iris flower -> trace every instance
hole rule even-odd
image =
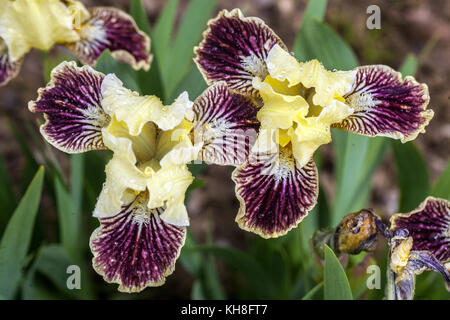
[[[196,56],[195,61],[208,84],[224,81],[230,89],[250,98],[260,106],[257,113],[260,129],[257,139],[246,162],[234,171],[232,178],[236,184],[236,194],[241,204],[236,220],[241,228],[254,232],[265,238],[277,237],[285,234],[299,223],[316,204],[318,192],[318,173],[312,157],[319,146],[331,142],[331,128],[337,128],[368,136],[383,136],[399,139],[403,142],[413,140],[422,132],[433,116],[433,111],[426,110],[429,100],[428,88],[411,77],[402,78],[400,74],[389,67],[382,65],[363,66],[349,71],[329,71],[317,60],[299,62],[291,55],[283,42],[261,19],[254,17],[244,17],[239,9],[221,11],[216,18],[210,20],[202,42],[195,49]]]
[[[83,64],[94,65],[104,50],[109,49],[115,58],[130,65],[137,70],[141,68],[148,70],[153,57],[149,54],[150,46],[150,40],[136,25],[132,17],[119,9],[104,7],[85,8],[81,2],[73,0],[1,0],[0,5],[0,85],[4,85],[18,74],[25,55],[33,48],[46,51],[51,49],[55,44],[61,44],[67,47]]]
[[[106,166],[106,179],[92,215],[100,219],[100,227],[93,232],[90,241],[94,268],[108,282],[119,284],[119,291],[138,292],[149,286],[163,285],[166,277],[173,272],[176,260],[184,243],[189,220],[184,201],[187,188],[194,179],[186,165],[193,160],[201,160],[224,164],[242,163],[247,156],[250,142],[247,138],[248,130],[257,126],[256,110],[249,99],[229,91],[225,83],[219,83],[207,89],[193,104],[185,91],[170,105],[165,107],[157,96],[140,96],[124,87],[121,81],[113,74],[104,75],[88,66],[77,67],[75,62],[63,62],[52,71],[51,80],[45,88],[39,89],[37,100],[29,102],[29,109],[33,112],[43,113],[46,121],[41,127],[41,133],[50,144],[67,153],[78,153],[94,150],[108,149],[113,151],[113,157]],[[239,153],[235,147],[234,141],[239,141]]]
[[[388,281],[387,294],[388,298],[401,300],[408,299],[412,299],[414,295],[415,276],[427,270],[433,270],[441,273],[444,277],[447,289],[450,290],[450,270],[449,265],[445,263],[450,261],[450,202],[444,199],[429,197],[420,204],[418,208],[408,213],[400,213],[396,214],[391,217],[391,230],[393,235],[391,239],[390,258],[390,264],[388,274]]]

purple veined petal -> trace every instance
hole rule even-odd
[[[396,214],[391,217],[391,229],[396,230],[403,229],[407,229],[410,235],[413,239],[413,250],[420,250],[429,251],[441,261],[445,261],[450,260],[450,202],[444,199],[428,197],[419,207],[409,213],[402,213]]]
[[[419,251],[413,250],[410,254],[410,258],[406,267],[403,272],[408,278],[408,275],[416,275],[420,274],[424,271],[434,271],[440,273],[443,277],[446,283],[450,285],[450,272],[442,262],[429,251]]]
[[[4,86],[19,73],[23,61],[23,57],[17,61],[11,61],[10,57],[8,53],[8,49],[2,39],[0,37],[0,86]]]
[[[418,83],[413,77],[407,76],[403,81],[400,73],[384,65],[358,67],[352,90],[344,96],[347,103],[356,110],[353,114],[339,123],[332,126],[363,135],[374,136],[384,136],[399,139],[403,142],[414,140],[419,133],[423,132],[434,114],[432,110],[426,110],[429,100],[429,95],[427,85]]]
[[[186,227],[178,227],[164,222],[159,216],[164,212],[164,208],[151,209],[147,208],[148,193],[140,193],[133,202],[126,206],[115,216],[100,219],[100,227],[95,230],[91,236],[90,245],[93,256],[93,267],[107,282],[120,284],[118,290],[124,292],[139,292],[148,287],[153,287],[163,285],[166,277],[173,273],[176,261],[184,244],[186,233]]]
[[[198,159],[209,163],[223,165],[239,165],[243,163],[248,156],[251,147],[256,139],[257,131],[259,123],[256,118],[257,108],[250,98],[244,96],[239,94],[230,92],[225,82],[218,82],[207,89],[196,99],[193,106],[194,118],[194,145],[198,142],[203,142],[203,147]]]
[[[105,75],[88,66],[78,67],[74,61],[62,63],[52,70],[50,82],[45,87],[38,90],[38,98],[34,101],[30,101],[28,106],[31,112],[43,113],[46,121],[40,128],[41,133],[48,142],[57,148],[68,153],[79,153],[94,150],[106,149],[103,143],[101,130],[109,123],[110,118],[104,111],[101,105],[101,84]]]
[[[102,7],[95,7],[89,9],[91,16],[87,21],[84,21],[79,29],[77,29],[81,39],[77,42],[67,44],[67,46],[75,56],[79,58],[84,64],[94,65],[104,50],[109,49],[113,57],[122,62],[129,64],[136,70],[140,69],[149,70],[152,57],[150,53],[150,40],[148,36],[138,28],[132,17],[123,11],[114,8]]]
[[[194,50],[196,56],[195,61],[208,84],[219,81],[225,81],[231,89],[246,95],[258,96],[258,91],[252,87],[252,79],[255,77],[265,78],[268,73],[265,60],[270,50],[275,44],[279,44],[283,49],[288,50],[281,40],[261,19],[254,17],[244,17],[242,13],[238,8],[231,11],[222,10],[217,17],[209,21],[208,28],[204,33],[202,42]]]
[[[313,207],[316,203],[318,194],[318,175],[316,166],[312,158],[304,167],[300,168],[296,165],[292,152],[289,148],[284,148],[277,154],[259,154],[251,153],[247,161],[233,172],[232,178],[236,185],[235,189],[236,195],[240,203],[240,208],[236,220],[242,229],[253,232],[265,238],[273,238],[285,235],[288,231],[297,226]]]

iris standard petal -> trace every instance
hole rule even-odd
[[[450,202],[444,199],[429,197],[420,204],[418,208],[408,213],[400,213],[396,214],[391,217],[391,229],[395,230],[402,229],[407,229],[413,240],[413,250],[425,250],[430,252],[434,255],[441,261],[445,261],[450,260]]]
[[[113,57],[122,62],[129,64],[135,69],[140,69],[149,70],[152,57],[150,53],[150,40],[148,36],[138,28],[132,17],[123,11],[114,8],[102,7],[89,8],[90,17],[82,22],[79,28],[76,29],[79,36],[80,40],[72,43],[68,43],[67,46],[72,52],[77,57],[85,64],[94,65],[103,51],[110,50]]]
[[[0,37],[0,86],[6,85],[12,78],[16,77],[20,70],[23,61],[23,57],[15,61],[12,61],[9,55],[8,50],[4,42]]]
[[[259,124],[256,118],[257,109],[252,100],[242,95],[230,92],[229,88],[225,82],[218,82],[208,88],[195,100],[193,108],[194,114],[194,144],[203,143],[203,147],[200,155],[198,159],[212,164],[227,165],[239,165],[243,163],[248,156],[251,147],[256,137]]]
[[[119,284],[119,291],[128,292],[138,292],[147,287],[159,286],[165,283],[165,278],[174,272],[175,264],[185,240],[186,232],[185,227],[178,227],[164,222],[160,216],[164,212],[164,208],[148,209],[147,202],[148,197],[147,193],[141,193],[129,205],[123,206],[118,214],[112,217],[100,219],[100,227],[93,232],[90,241],[90,246],[94,256],[93,261],[94,268],[107,282]]]
[[[252,153],[244,164],[233,172],[232,178],[236,185],[235,191],[240,204],[240,208],[236,220],[242,229],[256,233],[265,238],[280,237],[299,224],[316,203],[318,194],[318,178],[317,169],[312,159],[308,164],[301,168],[296,165],[295,160],[289,148],[281,149],[280,154],[256,154]]]
[[[56,43],[62,43],[71,42],[79,40],[79,36],[74,29],[74,12],[63,1],[57,0],[16,0],[14,1],[7,1],[0,16],[0,36],[5,42],[8,48],[11,61],[17,61],[33,48],[44,50],[48,50],[53,47]]]
[[[46,121],[40,128],[42,134],[49,143],[61,150],[68,153],[78,153],[93,150],[105,149],[101,131],[109,123],[110,118],[102,107],[101,85],[105,75],[96,71],[89,66],[79,67],[73,62],[64,62],[54,68],[51,74],[51,80],[46,87],[38,90],[38,98],[34,101],[30,101],[28,106],[30,111],[43,113]]]
[[[267,65],[268,71],[271,77],[280,81],[287,81],[286,87],[292,87],[301,84],[303,88],[309,89],[313,87],[312,101],[315,105],[324,107],[330,105],[334,99],[342,99],[342,95],[348,92],[351,88],[355,78],[356,71],[328,71],[319,61],[314,59],[307,62],[298,62],[288,51],[275,44],[269,52],[267,59]],[[297,90],[297,95],[300,95],[300,90]]]
[[[231,89],[246,95],[258,96],[257,90],[252,87],[252,80],[254,77],[265,78],[267,74],[267,69],[265,61],[268,53],[273,46],[277,44],[286,49],[286,47],[281,40],[261,19],[254,17],[244,17],[242,13],[238,8],[231,11],[223,10],[216,17],[208,22],[208,28],[204,33],[202,42],[194,49],[196,56],[195,61],[208,84],[219,81],[225,81]]]
[[[170,106],[164,106],[159,98],[155,96],[139,96],[139,94],[124,87],[122,82],[113,74],[108,74],[105,78],[101,86],[102,98],[102,104],[108,114],[115,116],[118,121],[124,121],[128,128],[131,135],[138,135],[144,125],[149,121],[153,121],[161,130],[170,130],[177,126],[192,109],[192,103],[188,97],[187,92],[183,92]]]
[[[123,153],[115,153],[112,158],[105,167],[106,178],[96,204],[93,214],[94,217],[102,218],[114,216],[120,211],[122,206],[129,204],[129,203],[137,193],[142,192],[146,190],[148,178],[145,173],[138,169],[133,161],[134,156],[132,151],[131,140],[120,138],[124,147],[128,145],[129,152],[124,151]]]
[[[345,101],[356,111],[341,122],[334,124],[334,127],[369,136],[384,136],[399,139],[404,142],[415,139],[419,133],[425,132],[425,127],[434,115],[433,110],[426,110],[430,98],[427,85],[418,83],[413,77],[408,76],[403,79],[400,73],[384,65],[356,67],[357,73],[351,90],[344,95]]]

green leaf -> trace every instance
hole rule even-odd
[[[185,12],[177,33],[174,43],[167,55],[168,57],[162,68],[164,71],[163,75],[164,83],[164,87],[168,96],[171,96],[173,91],[188,72],[193,58],[193,47],[198,44],[202,33],[206,28],[206,24],[214,9],[216,4],[216,0],[191,0]]]
[[[59,178],[55,178],[55,190],[58,212],[58,217],[60,232],[61,242],[64,248],[75,261],[79,261],[81,259],[83,246],[80,240],[83,236],[82,227],[82,198],[84,170],[84,154],[71,155],[71,188],[69,192]]]
[[[68,267],[76,264],[63,247],[55,244],[51,244],[43,247],[40,249],[34,262],[27,274],[25,281],[22,287],[24,299],[35,299],[39,298],[34,289],[38,280],[38,276],[42,275],[47,279],[58,289],[60,293],[67,297],[79,299],[87,299],[92,298],[92,294],[87,289],[86,283],[85,281],[81,281],[81,289],[76,289],[70,290],[67,286],[67,280],[70,275],[66,272]],[[84,269],[80,269],[82,278],[83,279],[83,274],[87,271]]]
[[[418,61],[416,57],[412,54],[410,52],[403,63],[399,69],[400,72],[402,73],[403,77],[408,76],[412,76],[416,73],[418,66]]]
[[[138,84],[137,75],[136,71],[133,70],[132,67],[127,64],[116,61],[111,54],[109,50],[105,50],[98,59],[95,68],[99,71],[105,74],[114,73],[123,83],[125,87],[131,90],[140,92],[140,88]]]
[[[34,225],[35,218],[38,211],[44,177],[44,168],[40,167],[15,211],[7,226],[4,234],[0,243],[0,294],[8,299],[14,298],[19,285],[24,261],[29,247]]]
[[[166,67],[166,62],[168,57],[169,47],[176,15],[176,10],[178,6],[178,0],[169,0],[166,5],[159,18],[154,28],[152,35],[152,46],[154,49],[156,59],[161,67],[164,68]]]
[[[205,300],[207,299],[202,286],[202,282],[200,280],[196,280],[193,284],[191,291],[191,299],[194,300]]]
[[[150,26],[145,9],[143,5],[141,0],[131,0],[130,5],[130,14],[133,18],[138,28],[148,35],[150,38]]]
[[[318,284],[307,293],[302,299],[303,300],[313,300],[314,296],[323,289],[325,283],[321,282]]]
[[[327,3],[327,0],[310,0],[308,3],[307,7],[305,10],[302,20],[302,27],[308,23],[313,19],[315,19],[321,22],[322,22],[325,15]]]
[[[353,299],[351,290],[346,274],[334,252],[326,245],[324,245],[325,255],[324,280],[324,300],[351,300]]]
[[[446,199],[450,201],[450,161],[448,161],[446,167],[439,177],[434,186],[431,192],[432,196],[441,198]]]
[[[417,207],[426,197],[429,193],[431,188],[428,170],[425,162],[419,150],[413,142],[409,142],[404,144],[396,140],[392,140],[391,144],[393,151],[397,172],[397,181],[400,191],[400,197],[399,212],[407,212]]]
[[[189,97],[193,102],[207,87],[207,85],[202,76],[199,70],[196,65],[192,65],[191,69],[185,77],[181,81],[177,88],[173,92],[172,96],[170,97],[170,101],[174,100],[178,95],[187,90]]]
[[[295,55],[300,61],[304,61],[312,59],[317,59],[328,69],[335,69],[347,70],[355,68],[358,64],[357,58],[349,45],[344,42],[335,31],[325,24],[313,17],[303,24],[297,36],[296,42],[296,46],[294,47]]]
[[[336,225],[346,214],[360,209],[365,206],[370,192],[371,183],[371,179],[376,169],[383,159],[387,152],[389,145],[384,137],[371,138],[337,130],[333,132],[333,138],[336,155],[336,165],[335,169],[336,185],[336,199],[334,205],[332,225]]]
[[[138,84],[141,94],[150,95],[155,95],[163,99],[164,97],[164,91],[162,86],[162,82],[160,74],[160,59],[154,59],[152,63],[149,71],[141,70],[135,71]],[[155,53],[155,42],[151,35],[151,30],[145,9],[144,8],[141,0],[132,0],[130,6],[130,13],[136,22],[137,26],[148,35],[151,39],[151,51]]]

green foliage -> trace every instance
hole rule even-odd
[[[38,211],[41,195],[44,177],[44,169],[42,166],[37,172],[10,220],[2,237],[0,244],[0,295],[7,299],[11,299],[15,297],[17,290],[19,286],[28,249],[30,245],[36,215]]]
[[[400,191],[400,197],[399,212],[407,212],[417,207],[426,197],[430,191],[430,181],[427,166],[420,152],[413,142],[409,142],[404,144],[398,141],[392,141],[391,143],[396,164],[397,170],[397,178]]]
[[[450,161],[448,161],[446,166],[444,170],[436,182],[431,192],[431,196],[438,197],[446,199],[450,201]]]
[[[352,294],[348,280],[344,270],[341,265],[338,259],[335,255],[333,251],[326,245],[324,245],[325,255],[324,280],[324,300],[352,300]]]

